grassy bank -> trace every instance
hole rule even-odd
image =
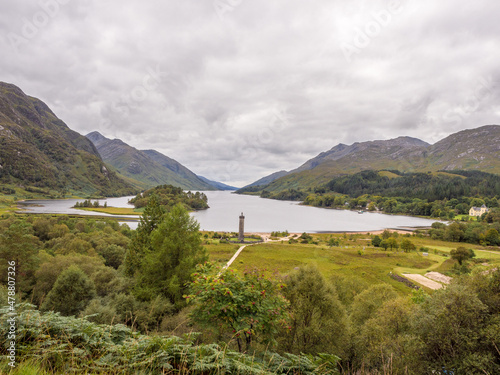
[[[91,211],[110,214],[113,215],[142,215],[144,208],[138,209],[133,208],[117,207],[98,207],[100,208],[94,207],[73,207],[80,210]]]

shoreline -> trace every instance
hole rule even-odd
[[[344,234],[342,233],[351,234],[361,234],[368,235],[366,234],[376,235],[380,235],[386,230],[393,232],[396,232],[400,234],[407,234],[412,233],[420,229],[428,229],[431,227],[415,227],[411,228],[391,228],[379,229],[371,231],[330,231],[308,232],[304,233],[311,234]],[[267,238],[271,237],[271,232],[245,232],[245,235],[257,235],[263,237],[267,237]],[[295,232],[290,232],[289,236],[281,238],[289,238],[295,235],[299,236],[303,233]],[[213,232],[211,231],[203,231],[206,232]]]

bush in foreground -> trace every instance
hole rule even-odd
[[[48,370],[53,373],[159,374],[173,372],[195,374],[302,374],[306,375],[319,374],[323,375],[338,374],[337,363],[339,359],[335,355],[319,354],[317,356],[307,355],[278,354],[269,352],[251,355],[235,352],[216,344],[198,345],[194,344],[197,334],[192,334],[182,337],[148,336],[139,334],[122,325],[98,325],[83,318],[65,317],[53,312],[42,312],[33,309],[33,305],[23,304],[18,306],[17,325],[17,361],[23,361],[28,368],[33,362],[38,365],[37,371]],[[0,310],[0,329],[3,340],[7,338],[9,311],[7,307]],[[0,349],[1,356],[7,355],[5,340]],[[3,371],[9,371],[9,367],[4,365]]]

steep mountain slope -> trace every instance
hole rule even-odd
[[[137,190],[121,179],[106,167],[93,144],[87,139],[71,129],[53,113],[47,105],[38,99],[28,96],[19,88],[11,84],[0,82],[0,183],[16,185],[26,187],[36,187],[61,193],[71,190],[77,193],[94,194],[110,196],[131,194]]]
[[[395,139],[363,142],[357,142],[351,145],[340,144],[325,152],[309,160],[299,167],[291,171],[283,177],[277,179],[266,186],[266,190],[277,191],[293,188],[295,189],[319,185],[328,181],[332,178],[341,174],[357,172],[370,169],[376,170],[385,169],[392,169],[412,171],[416,169],[417,165],[421,164],[426,150],[430,144],[415,138],[407,137],[399,137]]]
[[[176,161],[156,151],[152,150],[141,151],[129,145],[118,139],[108,139],[96,131],[85,135],[89,140],[93,142],[102,158],[124,176],[137,180],[143,183],[145,187],[153,187],[159,185],[168,184],[185,189],[198,190],[214,190],[215,188],[200,179],[191,171]]]
[[[493,173],[500,173],[500,125],[489,125],[478,128],[462,131],[451,135],[433,145],[427,143],[418,139],[409,137],[399,137],[395,139],[364,142],[357,142],[351,145],[340,144],[327,151],[307,161],[299,167],[265,185],[265,189],[269,191],[279,191],[293,188],[296,189],[317,186],[327,182],[337,175],[356,173],[365,170],[375,170],[390,169],[409,172],[448,170],[478,170]],[[256,185],[257,181],[248,186]]]
[[[363,142],[357,142],[351,145],[340,144],[308,161],[298,168],[289,172],[292,173],[312,169],[323,163],[342,160],[342,166],[354,169],[380,162],[385,159],[392,160],[401,160],[407,158],[410,154],[421,155],[423,151],[429,144],[416,138],[408,137],[398,137],[398,138],[387,140],[379,140]],[[334,166],[334,163],[329,164]]]
[[[488,125],[473,129],[464,130],[453,134],[436,143],[429,148],[425,164],[422,168],[430,170],[454,170],[458,169],[471,170],[478,170],[486,172],[500,174],[500,126],[496,125]]]

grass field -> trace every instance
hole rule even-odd
[[[477,221],[477,216],[472,216],[461,214],[463,215],[458,215],[453,218],[453,220],[464,221]]]
[[[136,209],[121,207],[123,208],[117,207],[106,207],[108,208],[101,207],[97,208],[91,207],[76,207],[74,208],[87,211],[91,211],[110,214],[115,215],[141,215],[143,210],[144,209]]]
[[[14,200],[14,198],[9,196],[1,195],[0,196],[0,215],[8,213],[13,211],[14,209],[14,204],[13,206]]]
[[[219,240],[209,240],[204,245],[208,252],[210,257],[210,261],[222,265],[226,264],[231,258],[240,246],[241,245],[229,243],[220,243]]]
[[[430,271],[446,273],[452,269],[456,262],[449,257],[450,251],[460,246],[473,249],[481,263],[487,263],[491,266],[500,265],[500,252],[477,245],[464,244],[433,240],[429,238],[409,237],[416,246],[418,250],[408,253],[400,251],[385,251],[371,246],[371,236],[362,234],[312,234],[315,244],[308,244],[281,242],[272,242],[250,245],[245,248],[231,267],[241,271],[247,268],[256,267],[272,273],[277,272],[284,275],[303,265],[314,264],[327,279],[333,276],[341,276],[360,279],[370,284],[387,283],[391,285],[401,294],[411,294],[411,289],[399,282],[394,280],[389,276],[390,272],[400,274],[409,273],[424,274]],[[214,243],[211,239],[211,244],[207,245],[211,260],[222,263],[227,262],[238,248],[238,245]],[[339,246],[328,247],[326,243],[332,237],[340,241]],[[472,266],[481,269],[487,267],[471,262]],[[423,252],[429,253],[424,257]]]

